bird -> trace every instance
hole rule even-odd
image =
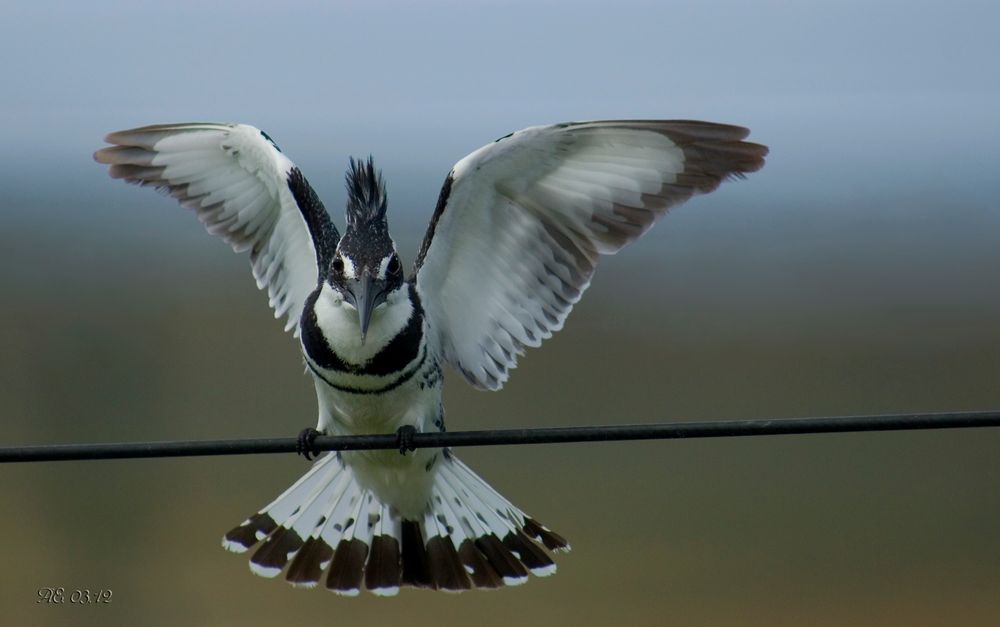
[[[555,554],[571,548],[564,538],[508,501],[446,448],[411,448],[414,432],[445,432],[442,386],[447,367],[477,389],[501,390],[521,355],[556,333],[591,282],[598,261],[637,240],[672,207],[761,168],[769,149],[747,140],[748,128],[693,120],[623,120],[560,123],[529,127],[500,137],[459,160],[447,174],[411,272],[407,275],[388,225],[386,184],[372,157],[348,160],[345,228],[342,235],[302,172],[266,133],[247,123],[164,123],[110,133],[94,156],[114,178],[165,192],[193,211],[204,226],[238,252],[248,252],[256,285],[267,293],[274,314],[297,339],[318,400],[318,423],[299,434],[300,452],[314,463],[289,489],[224,535],[223,547],[240,554],[254,549],[249,562],[253,574],[274,578],[280,575],[296,587],[323,587],[342,595],[394,595],[407,586],[454,592],[511,586],[556,572]],[[326,452],[312,450],[316,434],[341,435],[397,432],[402,450]]]

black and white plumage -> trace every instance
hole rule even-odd
[[[589,284],[600,255],[613,254],[643,234],[671,207],[763,166],[767,148],[745,141],[746,128],[704,122],[623,120],[560,124],[524,129],[496,140],[460,160],[447,176],[411,277],[407,279],[388,228],[386,188],[372,160],[350,162],[346,229],[342,238],[302,173],[263,132],[249,125],[200,123],[150,126],[111,134],[94,158],[110,166],[110,176],[164,189],[196,213],[205,226],[239,251],[249,250],[257,286],[267,289],[271,305],[298,337],[318,394],[318,431],[335,434],[381,433],[412,427],[419,431],[443,430],[442,365],[452,366],[476,387],[500,390],[525,347],[535,347],[558,330]],[[544,576],[556,570],[548,551],[568,550],[565,540],[516,508],[445,449],[421,449],[405,456],[393,451],[329,453],[317,460],[310,471],[277,499],[224,536],[223,546],[240,553],[256,546],[250,569],[267,578],[283,574],[294,585],[324,585],[337,593],[393,594],[406,585],[454,591],[519,584],[531,573]]]

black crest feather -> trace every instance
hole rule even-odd
[[[385,219],[387,204],[385,185],[380,172],[375,168],[373,159],[370,155],[367,160],[350,158],[350,166],[346,175],[346,184],[348,195],[346,217],[348,225],[355,228],[365,225],[379,222]]]

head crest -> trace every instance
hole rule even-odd
[[[373,159],[370,155],[367,161],[351,158],[349,170],[346,175],[346,184],[348,195],[346,218],[349,227],[358,228],[364,225],[380,222],[385,219],[387,204],[385,185],[380,172],[374,166]]]

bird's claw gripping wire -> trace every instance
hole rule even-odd
[[[405,455],[407,451],[414,451],[415,447],[413,442],[413,438],[417,431],[415,427],[411,425],[403,425],[396,431],[397,442],[400,454]]]
[[[305,459],[311,461],[321,453],[315,446],[315,438],[321,434],[321,432],[311,427],[303,429],[298,435],[296,442],[296,453],[305,457]]]

